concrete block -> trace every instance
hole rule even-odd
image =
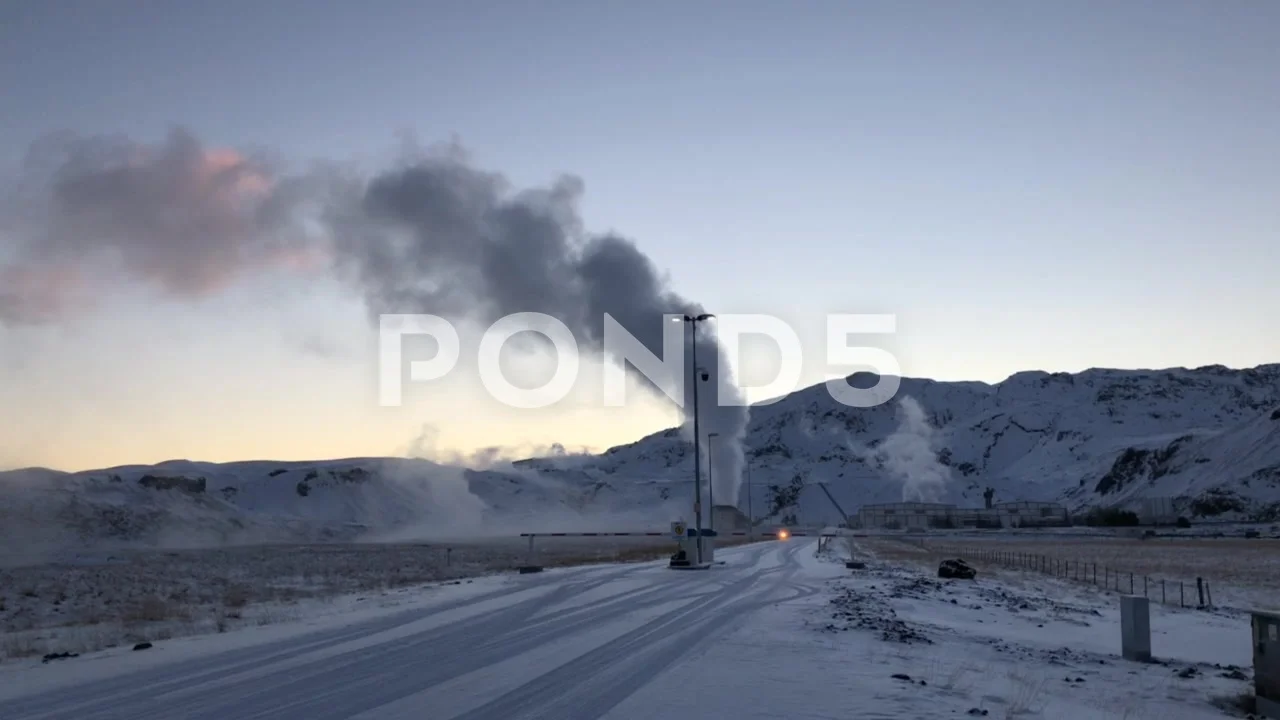
[[[1257,711],[1264,717],[1280,720],[1280,614],[1265,612],[1254,612],[1252,616],[1254,677]]]
[[[1148,662],[1152,659],[1151,644],[1149,599],[1139,596],[1121,596],[1122,655],[1125,659],[1141,662]]]

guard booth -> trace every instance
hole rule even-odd
[[[690,527],[683,521],[676,521],[671,524],[672,537],[678,541],[677,551],[671,557],[669,567],[676,569],[707,569],[714,563],[714,544],[715,532],[704,528],[700,533],[697,529]],[[699,561],[699,548],[701,548],[701,561]]]
[[[1262,717],[1280,720],[1280,614],[1267,612],[1255,611],[1252,615],[1254,674],[1256,709]]]

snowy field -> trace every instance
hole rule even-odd
[[[1132,573],[1135,593],[1141,595],[1145,590],[1151,598],[1160,599],[1161,591],[1169,604],[1180,604],[1184,592],[1187,606],[1197,604],[1196,580],[1201,577],[1209,586],[1214,607],[1280,611],[1280,540],[1271,538],[1245,539],[1237,537],[1110,537],[1096,534],[1039,536],[1027,533],[992,533],[982,536],[955,536],[923,539],[925,546],[940,551],[934,554],[959,554],[967,560],[981,562],[981,551],[995,551],[1045,557],[1071,563],[1067,572],[1082,575],[1081,581],[1092,584],[1095,571],[1098,585],[1106,585],[1108,575],[1114,588],[1116,571],[1120,573],[1119,588],[1127,593]]]
[[[731,548],[716,555],[724,564],[706,571],[673,571],[658,561],[560,568],[534,575],[502,574],[466,582],[390,589],[358,604],[345,595],[326,611],[266,626],[163,641],[143,651],[119,648],[46,663],[31,659],[0,665],[0,716],[10,720],[37,718],[240,718],[506,720],[644,720],[691,715],[753,719],[918,718],[956,717],[1189,720],[1245,716],[1232,708],[1248,691],[1251,672],[1249,621],[1241,614],[1153,608],[1153,664],[1121,661],[1116,598],[1088,587],[1010,571],[984,572],[974,581],[938,581],[932,567],[881,554],[878,540],[854,548],[868,568],[847,571],[842,546],[820,555],[808,538]]]
[[[510,570],[527,562],[527,540],[513,537],[451,544],[330,544],[238,547],[198,550],[116,550],[100,553],[75,553],[37,564],[0,566],[0,661],[63,652],[89,652],[123,644],[262,626],[327,611],[360,598],[433,582],[457,580]],[[588,563],[650,560],[671,553],[675,545],[667,538],[536,538],[534,561],[550,567]]]

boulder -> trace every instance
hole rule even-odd
[[[942,561],[939,568],[937,577],[947,579],[973,579],[976,575],[976,570],[971,567],[961,559],[949,559]]]

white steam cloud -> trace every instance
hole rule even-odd
[[[945,498],[951,471],[938,460],[936,431],[929,422],[926,413],[918,402],[907,395],[899,401],[899,425],[896,431],[875,448],[872,456],[897,479],[902,482],[902,501],[907,502],[940,502]]]
[[[565,458],[591,455],[591,450],[585,446],[575,451],[568,450],[562,443],[487,446],[467,452],[441,447],[439,442],[440,432],[436,426],[426,422],[421,428],[419,433],[402,453],[405,457],[428,460],[439,464],[466,468],[474,470],[518,470],[511,465],[515,461],[533,458]]]

